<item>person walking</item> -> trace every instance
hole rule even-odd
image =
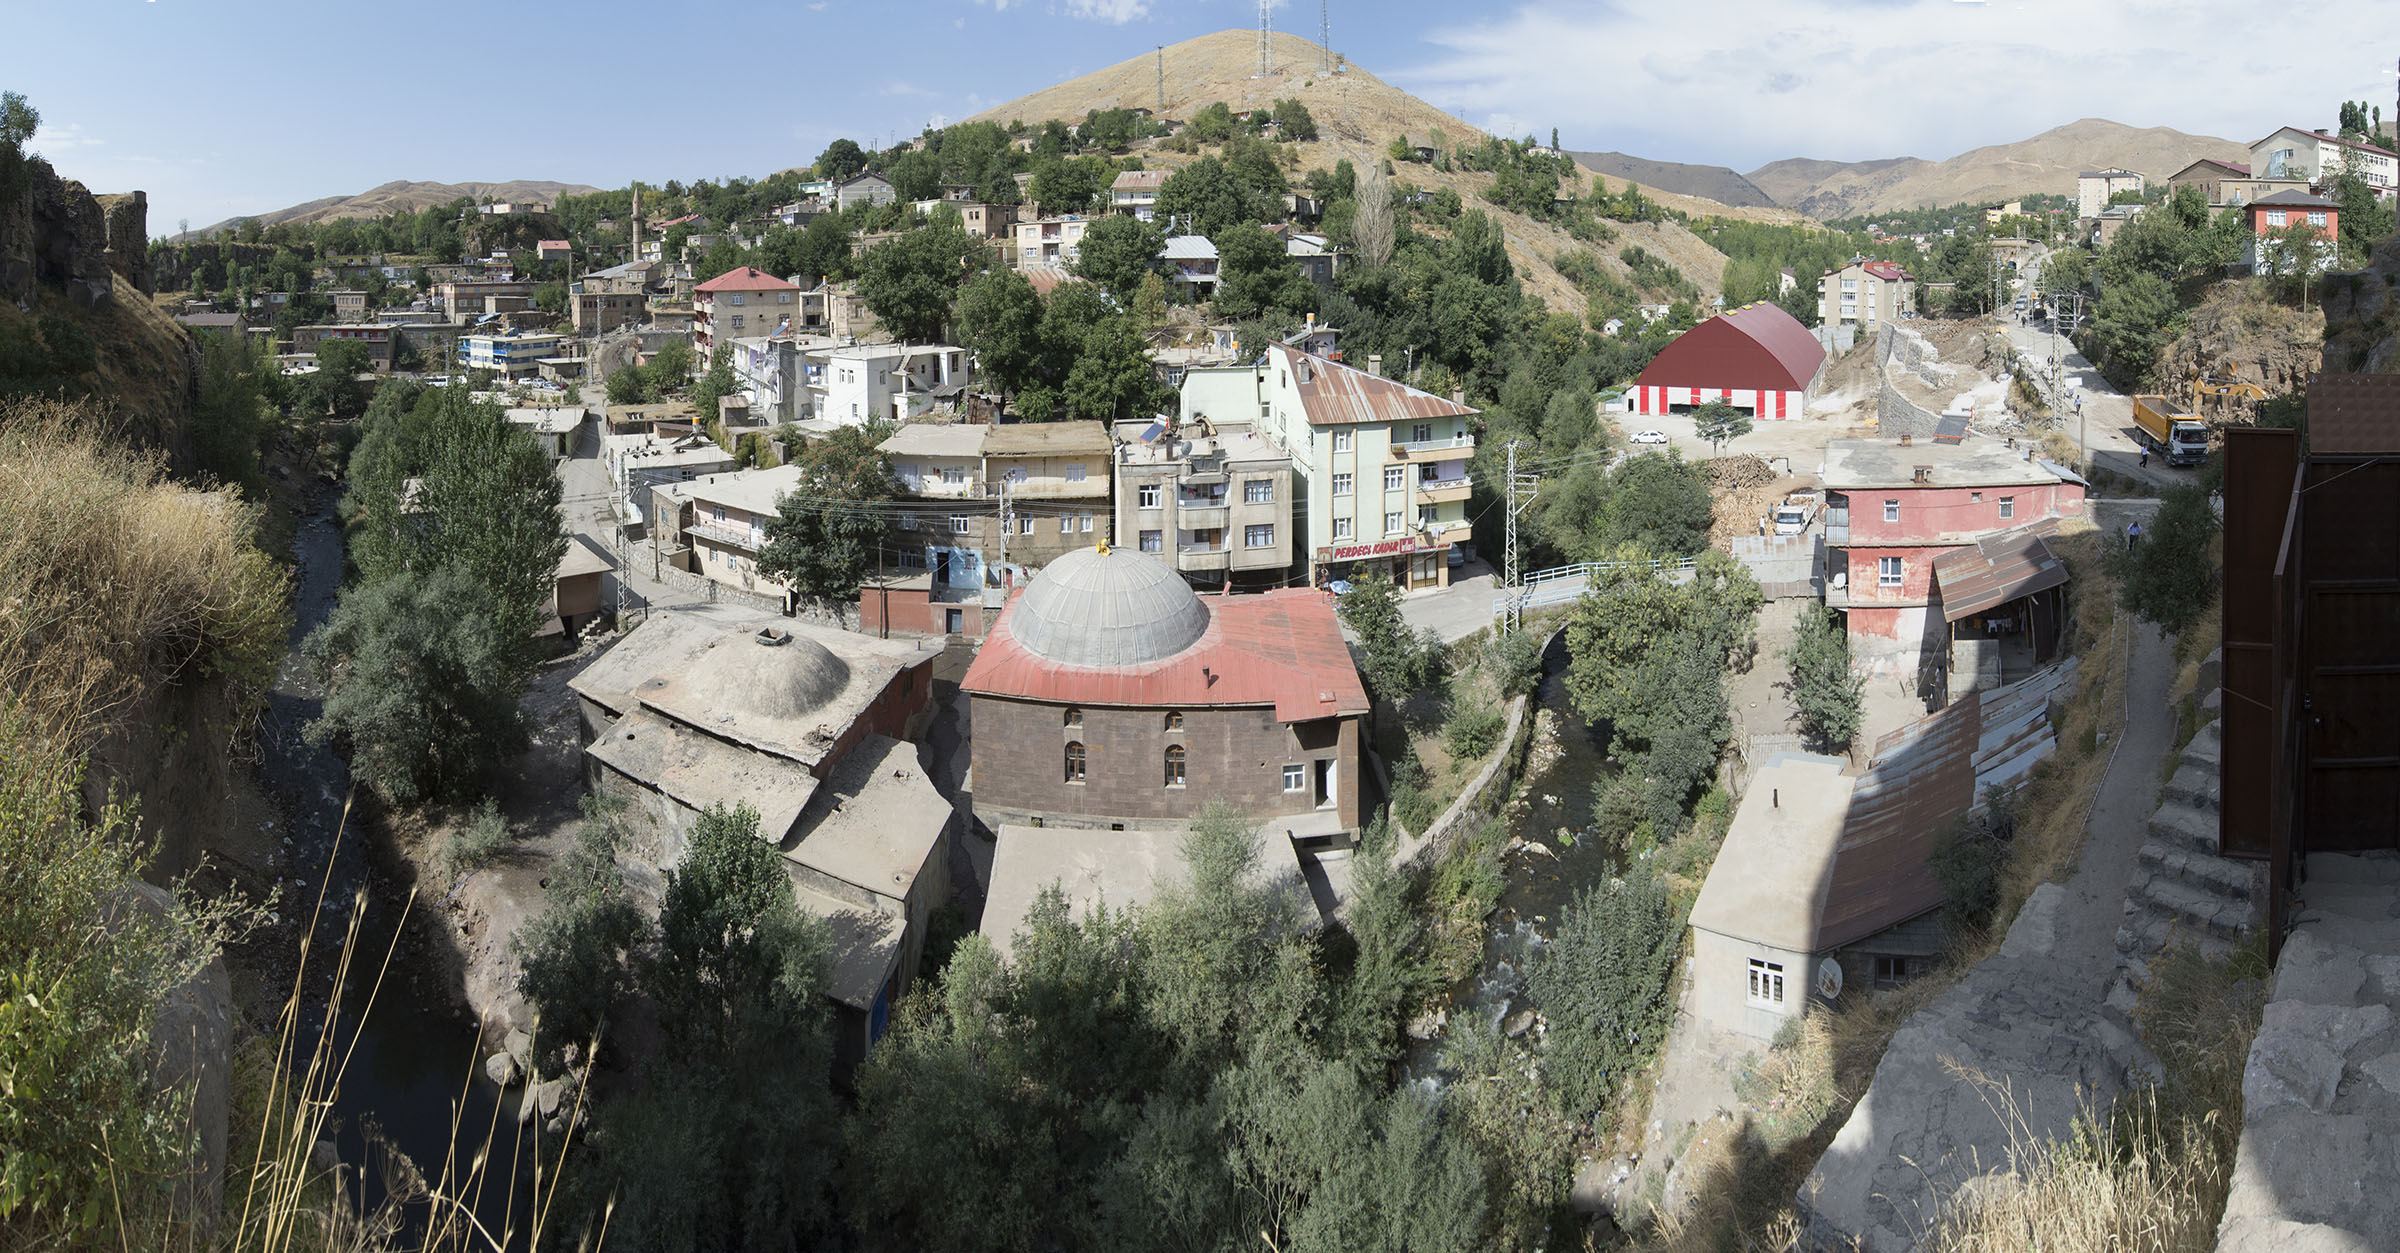
[[[2129,552],[2133,550],[2141,537],[2142,529],[2138,519],[2128,523],[2126,530],[2126,545]]]
[[[2150,453],[2149,447],[2145,443],[2140,449],[2139,465],[2143,468],[2147,466]]]

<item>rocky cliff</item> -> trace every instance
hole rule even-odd
[[[2247,282],[2220,283],[2192,313],[2184,331],[2161,352],[2157,375],[2177,400],[2191,401],[2189,386],[2193,380],[2221,380],[2255,385],[2274,397],[2304,390],[2308,376],[2318,370],[2328,322],[2322,309],[2298,310],[2267,297]],[[2201,417],[2214,422],[2247,421],[2255,417],[2255,406],[2247,399],[2201,395]]]
[[[48,163],[37,158],[24,164],[25,187],[13,203],[0,204],[0,294],[23,304],[31,300],[39,284],[59,288],[79,309],[105,309],[113,299],[111,274],[119,275],[144,295],[151,291],[144,191],[96,197],[78,181],[61,179]]]
[[[2324,282],[2322,304],[2325,328],[2320,369],[2333,372],[2382,373],[2400,369],[2400,290],[2400,235],[2396,235],[2376,247],[2366,269],[2329,275]]]

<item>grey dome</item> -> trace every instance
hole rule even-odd
[[[1092,549],[1073,551],[1050,563],[1033,578],[1018,600],[1011,622],[1011,635],[1026,650],[1048,660],[1084,667],[1131,666],[1169,658],[1194,645],[1209,627],[1209,611],[1183,579],[1164,562],[1141,553]]]
[[[762,644],[752,628],[721,634],[690,666],[683,677],[684,700],[709,710],[766,719],[797,718],[832,701],[848,685],[850,674],[848,664],[815,641],[788,631],[780,644]]]

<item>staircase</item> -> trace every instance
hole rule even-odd
[[[2155,1072],[2156,1062],[2139,1045],[2132,1017],[2152,962],[2172,944],[2218,959],[2245,942],[2259,923],[2266,894],[2266,865],[2218,856],[2221,745],[2217,717],[2221,695],[2214,685],[2219,659],[2213,656],[2203,667],[2205,723],[2181,752],[2179,764],[2162,791],[2159,806],[2150,819],[2115,941],[2119,966],[2106,1003],[2112,1037],[2128,1065]]]

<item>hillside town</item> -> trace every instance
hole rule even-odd
[[[2247,118],[2258,141],[2089,142],[1989,199],[1874,205],[1852,170],[1676,166],[1477,129],[1372,76],[1323,40],[1270,30],[1207,34],[912,137],[839,138],[764,175],[506,186],[163,227],[146,192],[87,191],[63,125],[11,90],[0,111],[0,466],[21,497],[0,562],[0,948],[11,983],[1,1043],[0,1243],[15,1247],[1237,1248],[2368,1249],[2388,1230],[2400,1112],[2400,760],[2390,708],[2400,442],[2400,147],[2378,104]]]

